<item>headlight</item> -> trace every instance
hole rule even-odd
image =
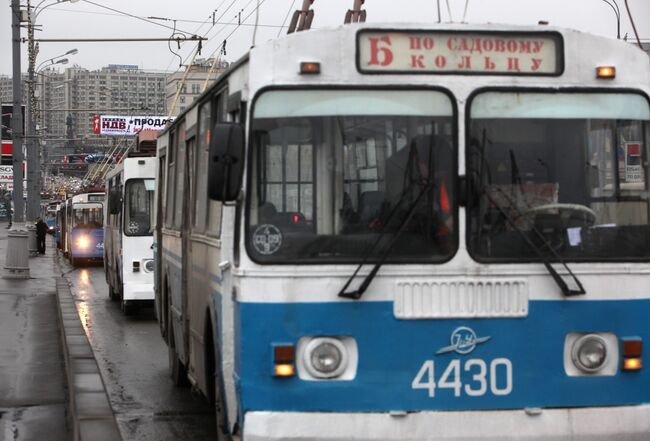
[[[348,363],[348,356],[347,349],[341,341],[335,338],[317,337],[310,342],[305,349],[304,354],[304,365],[311,375],[316,378],[331,378],[336,377],[345,371]]]
[[[144,260],[144,268],[146,272],[153,272],[154,270],[154,261],[152,260]]]
[[[588,334],[581,337],[574,342],[572,350],[572,358],[573,362],[577,368],[585,372],[593,373],[601,369],[606,363],[608,354],[605,340],[600,336],[593,334]]]
[[[78,247],[84,249],[88,248],[89,244],[89,239],[86,237],[81,237],[77,239],[77,243],[76,241]]]

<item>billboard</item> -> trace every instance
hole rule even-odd
[[[0,189],[9,191],[13,190],[13,165],[0,165]],[[27,187],[27,182],[25,178],[26,174],[25,173],[26,165],[23,161],[23,188],[25,192]]]
[[[174,117],[160,116],[129,116],[107,115],[95,115],[93,119],[93,130],[95,134],[109,136],[134,136],[143,131],[159,131],[164,129],[166,125],[174,120]]]

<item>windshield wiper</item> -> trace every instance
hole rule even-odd
[[[510,215],[487,191],[482,191],[513,228],[517,231],[531,248],[539,257],[553,279],[560,288],[565,296],[573,296],[586,294],[585,289],[577,277],[570,269],[565,261],[554,249],[538,228],[532,225],[531,229],[542,242],[547,249],[552,253],[554,258],[564,267],[575,283],[577,289],[572,289],[555,269],[540,247],[533,242],[526,232],[517,225],[515,221]],[[510,204],[510,208],[514,208],[521,217],[521,212],[513,203],[509,196],[502,190],[497,187],[497,190],[507,199]]]
[[[384,229],[377,239],[369,249],[362,261],[343,287],[337,296],[357,300],[363,295],[381,267],[386,260],[397,240],[408,224],[415,213],[416,209],[423,198],[432,191],[434,184],[434,180],[430,178],[408,210],[406,216],[399,225],[395,234],[372,269],[364,279],[356,290],[346,291],[361,269],[369,260],[377,246],[389,231],[387,227],[394,214],[406,199],[406,197],[410,192],[412,185],[405,190],[393,210],[389,215],[384,225]]]

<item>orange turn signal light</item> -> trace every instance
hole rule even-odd
[[[623,370],[628,371],[636,371],[641,370],[642,366],[642,362],[641,358],[631,357],[633,358],[625,358],[623,364]]]
[[[300,65],[300,73],[303,74],[318,74],[321,72],[320,63],[318,62],[301,62]]]
[[[295,369],[294,365],[295,357],[295,348],[293,344],[277,344],[273,346],[274,377],[289,377],[295,375]]]
[[[613,66],[600,66],[596,68],[596,76],[597,78],[608,79],[614,79],[616,76],[616,68]]]
[[[274,375],[278,377],[288,377],[292,376],[296,373],[295,372],[293,364],[276,364],[275,366]]]
[[[627,371],[639,371],[642,367],[642,360],[643,342],[640,337],[635,336],[633,337],[625,337],[621,339],[621,346],[623,358],[623,363],[622,370]]]

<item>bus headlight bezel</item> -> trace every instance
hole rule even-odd
[[[571,352],[572,361],[577,368],[582,371],[588,373],[595,373],[603,369],[607,364],[609,353],[605,339],[596,334],[585,334],[577,339],[573,344]],[[589,358],[595,356],[599,358],[590,363]]]
[[[311,336],[302,338],[298,341],[296,362],[297,373],[300,379],[311,381],[347,381],[355,379],[358,362],[358,351],[356,341],[350,336]],[[331,363],[334,365],[326,368],[323,364],[319,368],[317,360],[319,357],[324,364]],[[332,357],[327,361],[327,357]]]
[[[144,270],[144,272],[150,273],[154,271],[155,268],[154,261],[153,259],[143,259],[142,264],[142,266]]]

